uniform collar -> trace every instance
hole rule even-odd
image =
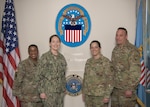
[[[127,39],[125,43],[126,44],[121,45],[117,45],[117,47],[119,47],[121,49],[128,46],[129,45],[129,41]]]
[[[32,58],[28,57],[30,63],[34,65],[37,65],[38,61],[38,58],[37,61],[33,60]]]

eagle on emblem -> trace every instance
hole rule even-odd
[[[83,15],[79,15],[75,17],[74,13],[73,15],[72,13],[70,17],[70,15],[62,15],[63,17],[69,20],[70,20],[70,22],[71,26],[75,26],[76,25],[76,21],[81,18],[85,16]]]

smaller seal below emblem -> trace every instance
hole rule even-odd
[[[82,82],[82,78],[79,76],[75,74],[67,76],[66,81],[67,81],[66,84],[66,90],[68,95],[72,96],[76,96],[80,94],[81,94]]]

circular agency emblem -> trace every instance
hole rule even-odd
[[[56,31],[60,38],[63,43],[64,44],[70,47],[76,47],[82,45],[88,38],[90,33],[91,27],[91,22],[90,17],[87,11],[81,6],[77,4],[71,4],[67,5],[61,9],[57,16],[56,21]]]
[[[82,78],[79,76],[75,74],[71,75],[70,75],[65,79],[67,80],[66,85],[67,94],[71,96],[76,96],[80,94],[81,94],[82,82]]]

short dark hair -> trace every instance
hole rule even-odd
[[[50,35],[49,42],[51,42],[53,37],[57,37],[59,39],[60,43],[61,41],[58,35],[55,34],[51,36]]]
[[[116,30],[124,30],[127,36],[127,33],[128,35],[127,29],[123,27],[120,27]]]
[[[90,44],[90,48],[92,44],[92,43],[96,42],[101,49],[101,45],[99,41],[97,40],[93,40]]]
[[[38,51],[38,46],[34,44],[32,44],[28,46],[28,52],[29,52],[31,47],[35,47]]]

